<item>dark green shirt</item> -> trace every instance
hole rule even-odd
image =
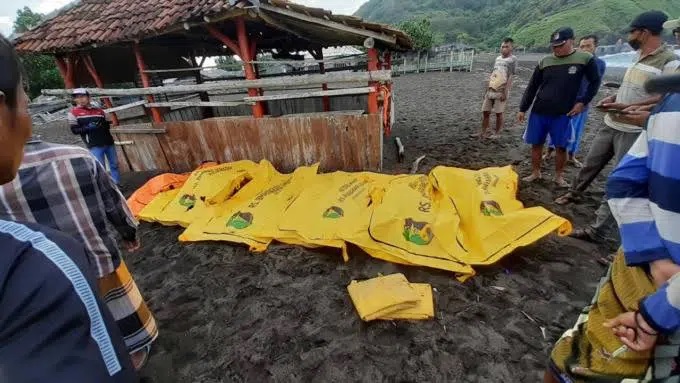
[[[520,107],[520,112],[527,112],[533,103],[532,112],[544,115],[567,115],[578,101],[585,105],[589,104],[598,92],[601,81],[601,77],[594,56],[587,52],[575,51],[571,54],[562,58],[552,55],[544,57],[536,67],[523,97]],[[584,78],[588,80],[589,85],[584,95],[579,98],[579,89]]]

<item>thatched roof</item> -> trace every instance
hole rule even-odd
[[[168,46],[172,49],[186,50],[190,47],[202,49],[205,54],[223,55],[221,44],[207,34],[202,26],[209,23],[218,27],[228,36],[235,37],[235,29],[229,19],[241,16],[247,17],[249,33],[258,41],[258,50],[281,48],[293,50],[304,50],[311,46],[321,47],[352,45],[361,45],[367,37],[373,37],[377,47],[399,50],[406,50],[412,47],[411,41],[403,32],[385,25],[366,22],[357,17],[336,15],[327,10],[306,7],[283,0],[80,0],[69,5],[30,31],[23,34],[15,40],[15,47],[21,52],[29,52],[59,54],[138,41],[159,46]]]

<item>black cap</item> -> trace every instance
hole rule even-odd
[[[552,47],[563,45],[567,41],[574,38],[574,32],[572,28],[568,27],[563,27],[555,31],[551,34],[550,43]]]
[[[630,32],[637,29],[646,29],[650,31],[655,33],[659,33],[663,31],[663,27],[664,23],[668,20],[668,16],[663,12],[654,10],[645,12],[637,16],[632,22],[628,30]]]

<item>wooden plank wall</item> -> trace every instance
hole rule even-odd
[[[164,122],[153,126],[166,128],[166,134],[130,133],[116,135],[119,141],[133,141],[132,145],[123,146],[131,171],[168,170],[174,172],[185,172],[193,170],[204,161],[210,160],[228,162],[246,159],[257,161],[264,159],[271,161],[279,171],[290,172],[299,166],[320,162],[320,171],[344,170],[349,171],[380,171],[382,157],[381,144],[382,129],[379,115],[361,115],[354,113],[337,113],[255,119],[251,117],[237,117],[217,118],[195,121]]]

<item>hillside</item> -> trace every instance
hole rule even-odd
[[[495,46],[503,36],[512,36],[521,44],[531,47],[545,46],[550,32],[559,27],[566,25],[572,26],[578,35],[596,33],[602,37],[605,42],[613,43],[620,37],[622,32],[635,15],[645,10],[654,9],[662,10],[675,17],[680,17],[680,1],[676,0],[419,0],[370,0],[357,11],[356,15],[369,20],[392,24],[396,24],[413,16],[426,15],[431,17],[433,28],[448,42],[458,41],[483,46]]]

